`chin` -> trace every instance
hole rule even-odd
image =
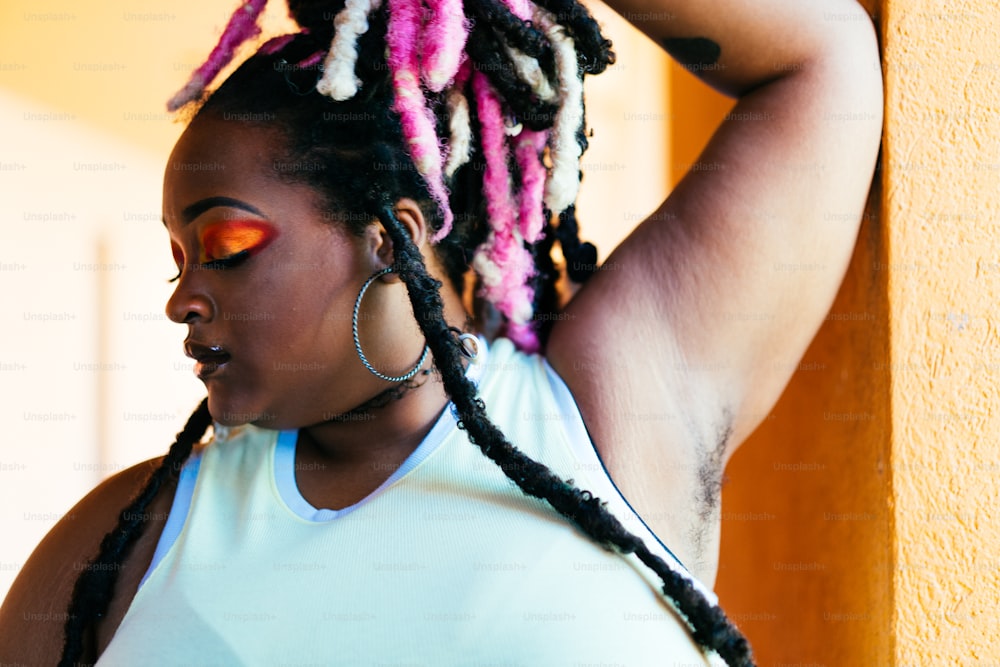
[[[252,405],[246,402],[229,400],[209,391],[209,410],[214,421],[223,426],[234,427],[249,423],[262,428],[275,428],[278,418],[276,414]]]

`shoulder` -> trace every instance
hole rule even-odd
[[[120,472],[104,481],[80,501],[57,523],[36,548],[22,569],[0,609],[0,626],[5,630],[0,635],[0,662],[22,664],[49,664],[57,662],[62,650],[64,624],[74,585],[80,573],[97,553],[104,535],[116,526],[120,514],[163,460],[159,458],[145,461]],[[167,513],[172,493],[162,493],[154,502],[153,511]],[[142,550],[137,548],[129,556],[131,562]]]

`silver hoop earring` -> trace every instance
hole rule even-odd
[[[369,286],[378,278],[393,271],[391,265],[375,273],[364,283],[356,299],[353,311],[352,321],[353,337],[356,351],[363,365],[374,375],[386,381],[396,383],[408,380],[415,376],[426,360],[429,353],[429,347],[425,345],[421,356],[414,367],[405,375],[397,376],[388,376],[375,369],[364,354],[359,339],[358,324],[360,308],[363,297]]]

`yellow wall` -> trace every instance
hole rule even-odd
[[[0,85],[73,115],[64,124],[85,124],[105,130],[165,158],[182,128],[165,110],[165,100],[186,81],[191,72],[202,63],[237,4],[236,0],[177,0],[157,3],[122,0],[102,0],[98,2],[73,2],[66,0],[6,0],[0,4]],[[281,2],[276,2],[266,11],[264,24],[269,32],[278,33],[289,25]]]
[[[997,322],[1000,287],[1000,88],[1000,41],[997,36],[1000,6],[984,0],[953,0],[945,4],[928,0],[887,0],[884,33],[887,84],[884,211],[888,256],[892,363],[892,451],[895,522],[894,559],[896,657],[898,664],[1000,665],[997,610],[1000,599],[1000,514],[997,503],[1000,474],[1000,351]]]

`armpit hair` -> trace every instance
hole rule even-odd
[[[721,493],[724,480],[724,453],[733,433],[733,414],[728,408],[723,410],[713,438],[702,447],[698,453],[698,458],[696,510],[697,522],[692,526],[691,537],[696,549],[700,552],[703,548],[713,521],[717,519],[721,508]]]

